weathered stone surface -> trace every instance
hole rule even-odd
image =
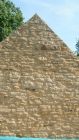
[[[0,44],[0,135],[15,135],[20,136],[41,137],[79,137],[79,63],[78,58],[75,57],[66,45],[36,14],[28,22],[23,25],[16,31],[6,39]]]

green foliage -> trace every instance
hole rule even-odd
[[[79,56],[79,39],[76,44],[76,48],[77,56]]]
[[[14,30],[18,27],[23,23],[23,18],[22,13],[19,8],[15,7],[15,5],[9,0],[0,0],[0,41],[2,41],[5,37],[6,39],[6,35],[7,36]]]

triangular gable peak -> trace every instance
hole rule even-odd
[[[25,41],[27,42],[28,40],[29,44],[35,44],[36,47],[37,44],[41,44],[39,45],[43,47],[41,48],[46,48],[46,49],[55,51],[60,50],[61,52],[65,51],[64,52],[73,57],[73,54],[66,44],[56,35],[54,31],[51,30],[53,29],[50,29],[48,25],[36,14],[34,16],[20,27],[19,28],[18,30],[14,31],[14,33],[13,33],[2,42],[1,44],[5,44],[5,48],[8,43],[10,44],[10,49],[11,47],[11,42],[13,45],[15,41],[15,43],[17,42],[16,48],[18,46],[19,42],[20,40],[20,42],[22,41],[26,42]],[[39,50],[40,48],[41,47],[37,47],[35,48]]]

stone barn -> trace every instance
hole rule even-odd
[[[8,37],[0,43],[0,135],[6,136],[6,135],[10,136],[33,137],[40,137],[44,138],[55,137],[79,137],[79,60],[71,51],[67,46],[48,26],[36,13],[30,20],[25,23],[15,31]]]

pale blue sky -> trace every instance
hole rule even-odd
[[[25,21],[26,21],[33,16],[33,14],[37,13],[52,29],[52,30],[56,32],[57,36],[58,34],[60,38],[63,39],[64,42],[69,46],[72,51],[75,51],[75,45],[79,37],[79,0],[10,0],[14,2],[17,7],[20,7],[21,10],[25,19]]]

